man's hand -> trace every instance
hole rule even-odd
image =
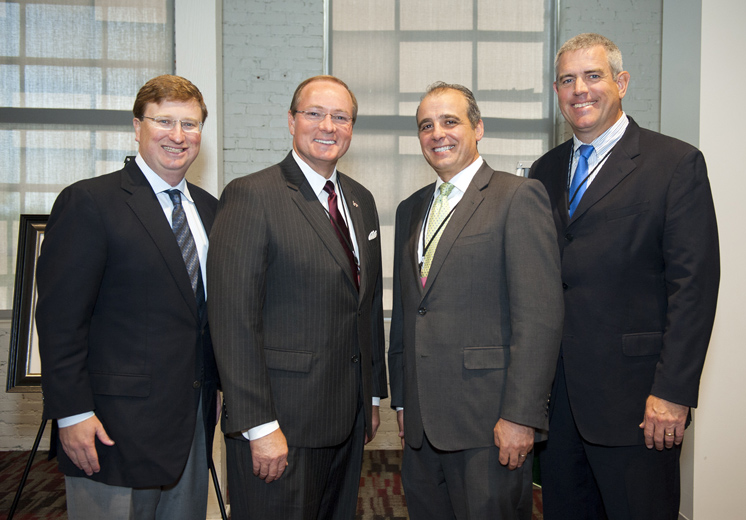
[[[367,431],[365,435],[365,444],[367,444],[375,438],[378,429],[380,425],[380,419],[379,406],[372,405],[372,424],[371,422],[372,429],[372,436],[369,440],[367,433]]]
[[[286,439],[280,428],[267,435],[255,440],[250,441],[253,465],[253,474],[269,483],[280,478],[284,472],[288,464],[287,460],[288,450]]]
[[[522,466],[526,459],[527,455],[533,448],[535,429],[532,427],[522,425],[500,418],[496,424],[493,430],[495,445],[500,448],[499,459],[500,464],[507,465],[511,471]]]
[[[114,445],[114,441],[109,437],[98,418],[95,415],[77,424],[59,429],[59,436],[63,449],[72,462],[89,476],[100,471],[100,467],[97,452],[95,446],[96,437],[103,444],[109,446]]]
[[[644,418],[639,427],[643,429],[646,447],[650,449],[654,447],[661,452],[665,448],[671,448],[675,445],[679,445],[683,442],[686,421],[690,407],[674,403],[651,395],[647,398]]]
[[[403,415],[404,411],[402,410],[398,410],[397,413],[397,420],[399,431],[398,435],[401,439],[402,449],[404,449],[405,445],[404,430]]]

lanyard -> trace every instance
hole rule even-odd
[[[431,238],[427,243],[425,243],[426,235],[426,229],[429,218],[429,216],[433,203],[434,197],[431,197],[425,217],[423,224],[423,228],[421,232],[422,236],[422,243],[423,249],[422,256],[422,260],[419,265],[421,270],[424,260],[425,256],[434,239],[448,221],[455,210],[457,205],[452,208],[440,224]]]

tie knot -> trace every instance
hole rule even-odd
[[[586,159],[588,159],[595,148],[591,145],[584,144],[579,147],[579,151],[580,155]]]
[[[324,186],[323,190],[329,194],[331,196],[335,194],[335,188],[334,184],[330,181],[327,181]]]
[[[170,197],[173,204],[176,205],[181,205],[181,193],[178,189],[174,189],[172,190],[168,190],[167,192]]]
[[[447,198],[450,194],[453,189],[456,186],[448,182],[445,183],[441,184],[440,188],[440,196],[444,198]]]

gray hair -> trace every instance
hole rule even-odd
[[[563,44],[557,53],[555,60],[555,77],[558,73],[558,66],[560,58],[564,53],[600,46],[604,48],[614,80],[618,77],[619,73],[623,71],[623,65],[622,54],[618,47],[609,39],[601,35],[594,33],[583,33],[570,39]]]
[[[476,128],[481,118],[481,113],[474,96],[471,90],[464,86],[459,84],[450,84],[440,81],[438,81],[428,86],[420,100],[420,104],[426,98],[431,95],[440,93],[449,90],[454,90],[460,92],[466,100],[468,105],[467,114],[472,128]],[[417,120],[419,109],[419,104],[415,115]]]

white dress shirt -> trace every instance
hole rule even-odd
[[[578,148],[583,144],[590,144],[595,148],[588,159],[588,171],[591,172],[587,181],[587,189],[596,177],[598,172],[606,161],[610,152],[622,137],[630,121],[624,112],[622,115],[617,122],[598,137],[591,143],[583,143],[573,134],[573,153],[570,168],[571,173],[568,177],[568,190],[576,170],[580,153]]]

